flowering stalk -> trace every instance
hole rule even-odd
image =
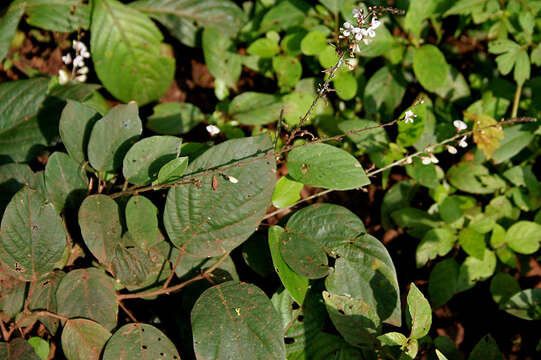
[[[72,70],[70,75],[66,70],[62,69],[59,72],[59,82],[62,86],[66,84],[72,79],[79,82],[86,82],[89,69],[85,64],[85,59],[90,58],[90,54],[86,46],[83,42],[77,40],[73,40],[72,47],[75,51],[75,56],[73,59],[71,53],[67,53],[66,55],[62,56],[62,60],[65,65],[72,65]]]

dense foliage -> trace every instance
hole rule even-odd
[[[541,319],[541,184],[539,179],[541,92],[541,0],[411,0],[355,2],[351,0],[136,0],[15,0],[2,5],[0,21],[0,212],[0,358],[13,359],[435,359],[472,359],[535,358],[541,350],[539,323]],[[481,302],[503,328],[475,317]],[[481,331],[464,332],[461,315],[480,322]],[[447,316],[454,320],[454,331],[436,324]],[[482,300],[469,304],[464,299],[480,296]]]

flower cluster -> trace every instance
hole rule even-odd
[[[359,42],[363,41],[367,46],[376,35],[375,30],[380,26],[382,22],[378,20],[375,13],[371,11],[365,14],[364,9],[353,9],[353,16],[356,20],[356,25],[346,21],[340,29],[341,34],[339,36],[340,39],[345,39],[347,42],[351,57],[353,57],[353,52],[360,51]],[[371,20],[369,21],[370,16]]]
[[[62,86],[66,84],[72,79],[79,82],[85,82],[87,79],[87,75],[89,71],[88,67],[85,64],[85,59],[90,58],[90,54],[86,46],[83,42],[77,40],[73,40],[72,47],[75,51],[75,56],[73,59],[70,52],[63,56],[62,55],[62,60],[65,65],[72,65],[72,71],[70,75],[66,70],[63,69],[59,71],[59,82]]]

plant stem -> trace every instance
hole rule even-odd
[[[517,86],[514,99],[511,116],[512,118],[516,118],[517,116],[520,99],[522,90],[522,83],[518,83]]]

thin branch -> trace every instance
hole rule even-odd
[[[183,255],[185,252],[184,247],[183,247],[179,249],[181,251],[180,252],[172,268],[171,274],[170,274],[165,282],[162,287],[162,289],[164,289],[168,287],[171,281],[175,274],[175,271],[179,264]]]
[[[136,323],[138,322],[137,320],[129,309],[124,305],[122,301],[117,299],[117,302],[119,305],[132,321]]]

